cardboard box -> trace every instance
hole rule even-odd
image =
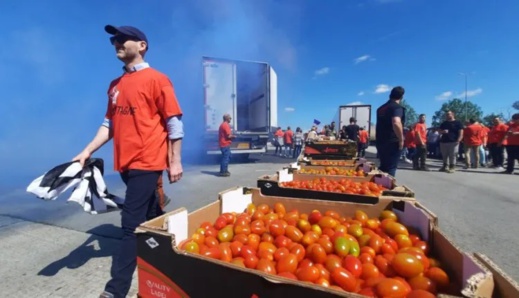
[[[370,177],[349,177],[330,175],[316,177],[316,175],[304,175],[296,173],[288,168],[284,168],[273,175],[264,175],[259,177],[257,183],[257,187],[261,189],[262,194],[272,196],[303,198],[324,200],[333,201],[376,204],[380,198],[385,198],[399,200],[406,200],[415,201],[415,192],[405,185],[397,185],[395,179],[387,174],[381,173],[375,174]],[[385,191],[379,197],[363,195],[339,193],[335,192],[318,191],[303,189],[290,188],[281,186],[280,183],[284,182],[310,180],[322,177],[331,180],[338,181],[342,179],[348,179],[357,182],[372,181],[389,189]]]
[[[251,201],[255,204],[266,203],[272,206],[276,202],[282,202],[289,211],[294,208],[307,213],[315,209],[323,211],[334,210],[344,215],[352,214],[357,209],[365,211],[369,216],[377,216],[382,210],[389,209],[393,210],[405,225],[419,231],[423,239],[429,242],[432,251],[459,287],[472,289],[478,297],[490,298],[493,290],[493,282],[492,273],[485,268],[473,257],[462,252],[438,229],[436,216],[418,203],[381,199],[375,204],[361,204],[264,196],[256,189],[238,187],[220,193],[220,199],[189,214],[186,209],[182,208],[142,224],[137,230],[139,295],[144,298],[153,297],[288,297],[364,297],[355,294],[324,288],[308,283],[299,282],[249,269],[240,268],[228,263],[181,251],[176,245],[189,237],[205,221],[214,222],[222,212],[242,212]]]
[[[353,170],[351,169],[359,170],[361,169],[366,173],[372,172],[376,170],[376,166],[371,162],[366,161],[362,163],[360,162],[347,166],[329,166],[313,165],[297,164],[293,164],[295,163],[290,164],[290,168],[300,170],[318,170],[316,171],[322,170],[326,170],[327,168],[331,168],[341,170]]]
[[[357,142],[339,141],[316,141],[314,142],[306,142],[303,149],[304,155],[310,157],[318,159],[325,157],[328,159],[342,158],[345,159],[351,159],[355,157],[357,153]]]

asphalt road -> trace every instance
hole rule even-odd
[[[414,190],[419,200],[439,217],[440,228],[462,249],[468,252],[481,252],[489,257],[515,280],[519,280],[519,268],[517,261],[519,257],[519,227],[516,223],[519,212],[519,175],[510,175],[498,174],[490,169],[459,171],[453,174],[438,172],[439,164],[435,161],[430,161],[431,172],[411,171],[409,165],[402,162],[396,176],[399,184],[405,184]],[[67,204],[65,196],[55,201],[42,201],[26,193],[24,188],[2,190],[0,194],[0,218],[12,222],[39,223],[38,227],[42,228],[49,227],[53,233],[77,233],[79,243],[85,240],[80,237],[103,239],[106,251],[112,252],[121,234],[119,229],[120,217],[118,212],[93,216],[85,213],[74,203]],[[255,186],[258,176],[273,173],[293,160],[270,155],[252,156],[252,162],[230,165],[231,177],[227,178],[217,177],[218,165],[185,165],[184,178],[178,183],[165,185],[165,192],[173,199],[167,210],[185,207],[191,211],[217,199],[217,192],[236,186]],[[25,258],[17,245],[2,249],[2,254],[6,261],[10,253],[20,259],[12,268],[4,268],[0,275],[9,272],[26,270],[28,272],[16,272],[25,276],[35,276],[39,272],[34,268],[19,269],[20,264],[35,262],[40,265],[35,267],[40,269],[49,264],[47,260],[38,261],[33,258]],[[0,239],[13,242],[23,229],[10,224],[8,232],[0,219]],[[118,176],[112,175],[105,177],[110,191],[120,195],[124,195],[124,187]],[[109,266],[110,258],[104,258],[104,267]],[[60,240],[68,250],[66,238]],[[6,283],[1,278],[0,286]],[[105,252],[103,256],[108,257],[109,253]],[[79,280],[67,282],[83,282]]]

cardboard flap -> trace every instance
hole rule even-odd
[[[416,229],[420,232],[420,236],[425,240],[423,241],[429,241],[430,237],[431,225],[431,217],[423,210],[417,207],[412,203],[404,200],[404,207],[402,211],[397,208],[392,209],[398,217],[400,222],[406,226],[412,227]]]
[[[293,174],[288,172],[290,171],[287,169],[283,169],[279,171],[278,172],[278,182],[288,182],[293,181]]]
[[[492,272],[494,281],[494,292],[493,297],[512,298],[519,297],[519,287],[518,283],[509,276],[490,259],[486,255],[478,253],[474,253],[475,258],[483,264],[487,268]]]
[[[491,298],[494,288],[494,282],[493,278],[492,273],[484,269],[483,268],[476,259],[464,253],[463,258],[463,275],[462,294],[468,297],[486,297]]]
[[[169,215],[166,220],[168,233],[175,235],[175,239],[176,243],[180,243],[188,238],[188,213],[186,209],[184,209],[177,212]]]
[[[388,189],[392,189],[393,187],[393,183],[394,179],[387,175],[378,174],[373,177],[373,182],[384,187]]]
[[[231,212],[235,212],[239,213],[243,212],[252,201],[252,194],[246,192],[243,187],[241,187],[236,189],[225,192],[220,194],[221,206],[221,213]]]
[[[364,162],[359,165],[362,170],[366,173],[370,172],[372,169],[372,165],[366,162]]]

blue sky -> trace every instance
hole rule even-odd
[[[93,136],[102,120],[106,105],[106,89],[110,81],[121,73],[121,66],[103,28],[106,24],[137,26],[147,33],[151,48],[146,59],[151,65],[169,75],[174,84],[185,115],[186,129],[185,149],[195,148],[202,129],[202,91],[200,59],[201,55],[270,62],[278,74],[279,94],[279,125],[308,128],[314,117],[324,122],[332,120],[338,106],[354,102],[368,103],[376,107],[385,101],[392,86],[401,85],[406,88],[406,100],[419,112],[430,116],[441,106],[442,101],[464,93],[464,79],[458,72],[471,72],[468,81],[469,99],[482,107],[485,113],[506,111],[519,96],[516,84],[519,73],[519,2],[515,0],[488,1],[484,0],[336,0],[319,1],[287,0],[239,1],[235,0],[131,1],[42,1],[14,0],[0,2],[1,19],[0,86],[3,94],[0,114],[3,124],[0,128],[0,163],[3,169],[1,180],[24,175],[34,178],[55,165],[70,160]],[[108,145],[95,156],[104,157],[111,172],[112,146]]]

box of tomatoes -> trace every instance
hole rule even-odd
[[[364,163],[351,166],[323,166],[301,165],[290,165],[287,169],[291,172],[296,172],[301,175],[324,176],[334,176],[343,178],[358,177],[371,177],[377,174],[381,174],[382,172],[377,170],[374,164],[370,162],[366,162]]]
[[[418,203],[381,199],[376,204],[364,204],[266,196],[256,188],[237,187],[220,193],[219,199],[189,214],[184,207],[144,223],[136,230],[138,255],[138,289],[140,297],[363,297],[431,297],[444,294],[459,296],[469,288],[477,297],[491,297],[493,286],[492,274],[472,257],[462,252],[438,230],[435,216]]]
[[[375,203],[381,198],[415,201],[415,192],[408,187],[403,185],[397,185],[396,180],[392,177],[382,172],[368,176],[355,176],[347,177],[335,175],[315,175],[301,174],[288,168],[277,171],[277,174],[260,176],[257,181],[257,186],[263,194],[275,196],[319,199],[331,201],[340,201],[362,203]]]

